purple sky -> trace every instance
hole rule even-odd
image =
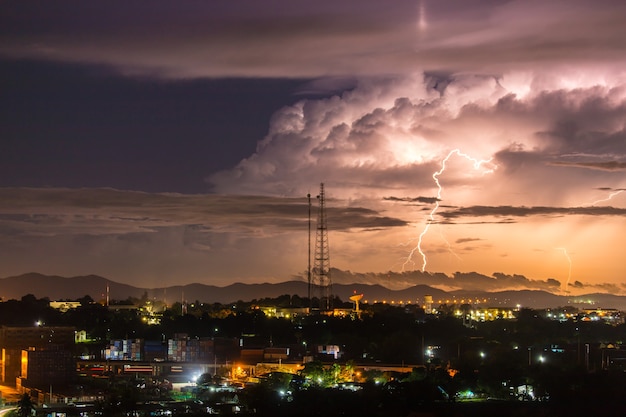
[[[374,1],[269,1],[21,1],[4,2],[0,23],[0,277],[32,271],[62,275],[98,274],[117,281],[149,287],[192,282],[216,284],[301,279],[306,269],[306,193],[316,194],[322,181],[327,187],[332,265],[338,281],[380,282],[381,277],[399,287],[424,282],[444,288],[539,288],[557,291],[625,291],[626,265],[622,262],[626,221],[626,3],[619,1],[470,1]]]

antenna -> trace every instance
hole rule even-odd
[[[350,300],[354,302],[355,304],[355,312],[357,316],[357,318],[361,319],[361,313],[359,305],[361,299],[363,298],[364,294],[357,294],[355,290],[355,292],[354,295],[350,296]]]
[[[311,278],[312,280],[311,271],[311,197],[310,193],[307,194],[308,204],[308,268],[307,268],[308,286],[309,311],[310,312],[312,305],[311,289],[312,283]]]
[[[332,284],[330,274],[329,249],[327,224],[326,220],[325,203],[324,184],[320,183],[320,193],[317,198],[318,198],[319,205],[316,234],[314,266],[313,270],[314,280],[319,290],[320,296],[320,310],[331,310],[331,294]]]

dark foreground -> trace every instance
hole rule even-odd
[[[345,416],[366,417],[524,417],[528,416],[537,417],[585,417],[605,415],[620,416],[626,416],[626,398],[622,404],[602,404],[601,400],[596,403],[567,405],[563,404],[493,401],[437,404],[410,410],[403,407],[379,408],[352,410],[342,409],[328,410],[296,409],[298,408],[285,409],[281,411],[252,414],[244,414],[245,416],[270,417],[295,416],[304,417],[308,416],[333,417]]]

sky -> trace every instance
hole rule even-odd
[[[444,289],[541,289],[557,293],[626,292],[626,25],[626,3],[620,0],[446,0],[376,1],[213,0],[35,1],[4,1],[0,18],[0,278],[30,272],[67,276],[98,274],[114,281],[149,288],[197,282],[221,286],[237,282],[277,282],[306,279],[308,264],[308,199],[311,194],[314,242],[320,184],[324,183],[332,282],[339,283],[377,283],[394,288],[425,284]]]

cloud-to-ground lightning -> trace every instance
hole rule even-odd
[[[416,251],[420,253],[422,260],[422,264],[421,271],[424,272],[427,265],[427,257],[422,248],[422,243],[424,237],[435,220],[435,214],[439,208],[443,189],[439,180],[439,178],[445,171],[448,160],[455,154],[468,160],[473,162],[474,166],[474,169],[478,169],[484,164],[491,163],[491,158],[487,160],[478,160],[462,152],[458,149],[453,149],[442,161],[441,168],[431,175],[438,189],[435,201],[435,205],[430,212],[425,226],[419,236],[417,245],[412,249],[402,267],[403,271],[409,262],[413,262],[412,259]],[[483,172],[485,174],[493,172],[494,167]]]
[[[568,286],[571,278],[572,268],[572,261],[570,256],[566,248],[562,247],[554,249],[559,250],[563,252],[567,259],[569,264],[568,275],[567,280],[565,286],[565,292],[568,292]]]

